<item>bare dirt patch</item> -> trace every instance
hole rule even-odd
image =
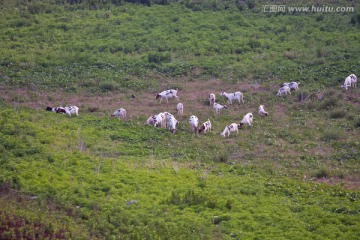
[[[335,177],[321,178],[316,180],[315,182],[322,183],[324,183],[332,186],[339,185],[343,186],[348,189],[355,190],[356,190],[360,189],[360,177],[354,176],[347,176],[343,178]]]
[[[155,99],[156,91],[126,92],[120,92],[98,93],[95,95],[85,92],[81,92],[74,94],[67,93],[60,89],[50,92],[41,91],[25,88],[18,88],[1,85],[0,92],[2,98],[5,102],[31,108],[37,110],[43,110],[48,106],[52,107],[59,106],[77,105],[80,109],[80,112],[90,112],[100,115],[109,115],[115,110],[121,107],[127,109],[129,119],[141,116],[149,116],[165,111],[176,113],[176,107],[177,101],[171,98],[167,104],[165,100],[161,103]],[[255,89],[260,88],[249,85],[241,84],[236,90],[232,84],[228,84],[216,79],[207,81],[185,82],[178,93],[180,100],[184,105],[184,116],[188,117],[193,114],[199,115],[205,119],[208,116],[212,117],[214,114],[212,109],[208,102],[208,95],[214,92],[218,97],[217,102],[223,103],[228,105],[225,98],[220,96],[221,91],[233,92],[236,91],[243,91],[243,89]],[[244,114],[248,111],[256,111],[256,109],[249,109],[248,105],[239,104],[234,102],[232,108],[225,110],[227,114],[234,115],[238,115],[239,111],[231,111],[243,109]],[[135,98],[130,97],[135,94]],[[161,91],[166,89],[158,89]]]

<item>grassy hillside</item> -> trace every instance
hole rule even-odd
[[[118,6],[107,4],[96,10],[88,10],[82,5],[56,5],[50,6],[36,1],[3,11],[1,25],[2,47],[1,52],[2,82],[11,84],[34,85],[38,88],[55,87],[59,86],[71,92],[76,92],[83,88],[95,91],[110,91],[124,89],[150,89],[159,85],[159,78],[181,78],[182,80],[218,78],[233,83],[248,81],[260,83],[267,81],[279,82],[292,80],[318,83],[327,86],[339,85],[347,73],[359,71],[358,48],[360,19],[356,11],[348,13],[266,13],[261,11],[263,4],[259,2],[253,10],[240,11],[236,8],[215,11],[205,10],[196,12],[182,4],[144,6],[126,4]],[[355,5],[343,0],[338,6]]]
[[[51,4],[40,1],[23,2],[3,1],[0,18],[2,48],[0,52],[0,239],[275,239],[360,239],[359,169],[360,149],[360,94],[358,89],[343,90],[340,86],[347,75],[354,73],[359,76],[359,25],[358,6],[352,1],[323,1],[330,6],[355,6],[357,11],[349,13],[262,13],[263,1],[245,1],[241,6],[234,1],[137,1],[144,4],[131,4],[124,1],[55,1]],[[225,104],[227,100],[220,96],[221,91],[240,91],[244,93],[245,104],[235,103],[216,116],[206,100],[209,93],[215,93],[219,102]],[[177,133],[172,135],[168,130],[143,125],[148,117],[162,111],[172,112],[180,122]],[[159,104],[154,94],[169,87],[176,87],[185,109],[183,116],[175,114],[175,101]],[[222,138],[220,134],[226,125],[240,120],[248,112],[254,112],[254,126],[241,128],[238,135]],[[203,122],[210,118],[214,129],[206,135],[190,134],[187,121],[193,113]],[[80,106],[80,115],[71,117],[44,111],[45,107],[70,104]],[[300,90],[285,97],[275,96],[280,84],[286,81],[300,81]],[[127,109],[128,117],[124,121],[108,117],[119,106]],[[256,110],[263,103],[270,116],[259,117]],[[298,2],[311,5],[309,1]]]
[[[332,239],[336,238],[355,239],[359,236],[359,190],[346,190],[346,179],[358,176],[359,165],[358,130],[350,126],[353,136],[346,137],[341,128],[335,131],[341,133],[340,138],[332,132],[322,131],[323,136],[318,141],[307,131],[302,134],[288,130],[281,134],[275,126],[263,132],[264,125],[270,125],[274,120],[258,120],[253,129],[240,131],[240,136],[233,136],[225,140],[220,139],[219,128],[207,135],[197,137],[182,129],[175,136],[167,131],[150,127],[143,127],[139,124],[83,114],[76,118],[56,115],[49,112],[10,108],[3,105],[1,128],[1,160],[3,197],[1,201],[2,224],[6,229],[2,236],[28,235],[34,232],[39,234],[64,232],[64,236],[75,238],[124,238],[139,239],[150,238],[191,239],[204,238],[217,239],[266,237]],[[344,179],[343,185],[339,183],[334,186],[312,182],[317,179],[329,181],[333,179]],[[23,227],[14,231],[9,222],[15,221],[13,215],[25,222]],[[59,216],[55,221],[47,222],[43,208],[49,209],[51,215]],[[37,221],[43,225],[43,229],[31,228]],[[33,204],[33,211],[26,211],[23,205]],[[328,157],[316,151],[331,151]],[[9,195],[21,200],[9,202]],[[88,230],[79,233],[76,228],[84,228]],[[209,145],[214,141],[218,143],[215,147]],[[223,118],[213,122],[224,122]],[[339,149],[332,153],[331,148]]]

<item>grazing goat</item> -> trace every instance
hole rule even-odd
[[[177,98],[175,99],[179,100],[179,97],[177,95],[178,89],[170,89],[168,90],[162,91],[162,92],[157,94],[156,97],[156,99],[160,98],[160,102],[159,103],[163,102],[162,101],[162,99],[166,99],[166,100],[168,104],[168,99],[171,98]]]
[[[214,103],[213,106],[213,107],[215,114],[220,114],[220,110],[223,109],[227,109],[227,106],[226,105],[222,105],[218,103]]]
[[[201,126],[198,131],[198,133],[208,133],[206,132],[211,131],[212,125],[210,120],[209,120],[205,122],[201,125]]]
[[[62,114],[66,113],[66,111],[64,107],[55,107],[53,108],[48,106],[46,109],[47,111],[51,111],[57,113],[62,113]]]
[[[152,126],[156,127],[157,119],[156,115],[152,115],[154,116],[149,117],[144,124],[152,125]]]
[[[282,87],[286,86],[290,88],[290,90],[295,90],[296,92],[299,88],[299,86],[300,82],[292,82],[288,83],[283,83],[281,87]]]
[[[70,117],[72,114],[76,114],[78,117],[78,112],[79,108],[76,106],[70,106],[66,107],[53,107],[55,108],[47,107],[46,110],[48,111],[52,111],[52,112],[65,114],[65,113],[69,115]]]
[[[176,107],[177,114],[178,114],[182,115],[183,113],[183,104],[182,103],[178,103]]]
[[[235,123],[231,123],[230,125],[226,126],[222,133],[221,134],[222,137],[225,137],[227,134],[227,137],[229,137],[231,132],[235,132],[238,133],[239,124]]]
[[[163,114],[165,115],[166,121],[169,117],[173,116],[171,113],[167,112],[163,112]]]
[[[357,84],[357,79],[356,75],[352,74],[349,76],[352,76],[351,86],[355,88],[356,88]]]
[[[111,117],[118,117],[119,119],[122,118],[126,118],[126,113],[127,113],[125,109],[124,108],[121,108],[117,109],[112,115],[111,113]]]
[[[267,113],[264,109],[264,106],[262,105],[260,105],[258,111],[259,115],[264,116],[268,116],[268,111]]]
[[[278,91],[276,95],[279,96],[284,95],[291,94],[290,89],[290,87],[289,87],[285,85],[286,86],[281,87]]]
[[[209,99],[209,104],[210,106],[214,105],[216,97],[214,93],[210,93],[212,94],[209,94],[208,101]]]
[[[242,126],[243,125],[247,125],[252,126],[253,118],[253,117],[252,113],[247,113],[243,118],[240,123],[241,124],[239,124],[241,128]]]
[[[160,113],[155,115],[154,115],[148,118],[146,122],[144,123],[150,125],[151,125],[155,127],[165,127],[166,122],[165,121],[166,118],[164,113]]]
[[[70,116],[73,114],[76,114],[78,117],[78,112],[79,108],[76,106],[68,106],[70,107],[66,107],[64,108],[67,114]]]
[[[222,93],[221,91],[221,95],[227,97],[229,105],[230,103],[231,105],[233,100],[238,100],[239,104],[242,102],[243,103],[244,103],[243,96],[243,94],[242,93],[238,91],[233,93],[227,93],[223,91]]]
[[[164,112],[160,112],[157,116],[158,125],[156,126],[161,125],[159,126],[165,128],[166,126],[167,117],[165,113]]]
[[[348,90],[349,87],[353,87],[356,88],[357,78],[354,74],[349,74],[351,75],[347,76],[345,80],[343,85],[341,87],[345,88],[345,90]]]
[[[190,116],[189,120],[190,128],[190,132],[194,132],[192,131],[197,132],[198,130],[198,117],[195,116],[195,115],[191,115],[193,116]]]
[[[167,124],[166,124],[168,129],[174,134],[175,134],[176,130],[176,126],[178,123],[178,122],[175,118],[174,116],[170,116],[167,120]]]

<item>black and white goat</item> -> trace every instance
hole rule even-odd
[[[111,113],[111,117],[118,117],[119,119],[124,118],[126,118],[126,114],[127,114],[126,110],[124,108],[121,108],[117,109],[112,115]]]
[[[199,122],[198,117],[195,116],[195,115],[191,115],[193,116],[190,116],[189,121],[190,128],[190,132],[194,132],[192,131],[197,132],[198,130],[198,124]]]
[[[168,89],[170,90],[166,90],[161,92],[156,95],[156,99],[160,98],[160,102],[159,103],[163,102],[162,101],[162,99],[166,99],[166,100],[168,104],[168,99],[171,98],[177,98],[175,99],[179,100],[179,97],[177,95],[178,89]]]
[[[227,109],[227,106],[226,105],[222,105],[218,103],[214,103],[213,106],[213,107],[215,114],[220,114],[220,110],[223,109]]]
[[[240,123],[239,126],[242,127],[244,125],[249,125],[251,128],[253,121],[253,114],[251,113],[247,113],[243,118]]]
[[[204,122],[201,126],[198,131],[198,133],[208,133],[206,132],[211,131],[212,127],[211,121],[209,120],[205,122]]]
[[[237,100],[239,103],[240,104],[241,102],[244,103],[243,96],[243,94],[239,91],[232,93],[227,93],[223,91],[222,93],[221,91],[221,95],[226,97],[228,99],[228,103],[231,104],[233,100]]]
[[[48,106],[46,109],[47,111],[51,111],[56,113],[67,114],[70,116],[74,114],[78,116],[78,114],[79,108],[76,106],[59,107],[54,107],[54,108]]]
[[[225,136],[229,137],[231,132],[235,132],[238,133],[239,124],[235,123],[231,123],[230,125],[226,126],[221,134],[222,137],[227,137]]]

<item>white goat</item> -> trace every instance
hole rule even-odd
[[[259,115],[264,116],[268,116],[268,111],[267,113],[264,109],[264,106],[262,105],[260,105],[258,109],[258,111]]]
[[[213,106],[213,107],[215,114],[220,114],[220,110],[223,109],[227,109],[227,106],[226,105],[222,105],[218,103],[214,103]]]
[[[176,126],[178,123],[178,122],[175,118],[174,116],[170,116],[167,120],[167,124],[166,124],[168,129],[174,134],[176,131]]]
[[[160,126],[164,128],[166,127],[166,123],[167,119],[165,112],[160,112],[157,116],[157,121],[159,121]]]
[[[353,87],[356,88],[357,78],[354,74],[350,74],[350,75],[346,77],[344,83],[341,87],[345,88],[345,90],[348,90],[349,87]]]
[[[167,112],[163,112],[164,116],[165,114],[166,119],[167,119],[172,116],[173,116],[171,113]]]
[[[156,125],[156,121],[157,123],[156,119],[156,115],[152,115],[154,116],[150,116],[146,121],[144,124],[151,125],[155,127]]]
[[[226,126],[222,133],[221,134],[222,137],[225,137],[227,134],[227,137],[229,137],[231,132],[235,132],[238,133],[239,124],[235,123],[231,123],[230,125]]]
[[[159,113],[159,114],[154,115],[148,118],[146,122],[144,123],[146,124],[151,125],[155,127],[161,126],[159,127],[165,127],[165,122],[166,124],[165,120],[166,118],[164,114],[163,113]]]
[[[295,91],[299,89],[299,86],[300,82],[292,82],[288,83],[284,83],[283,82],[282,87],[286,86],[290,88],[290,90],[295,90]]]
[[[190,128],[190,132],[197,132],[198,128],[198,124],[199,122],[198,117],[195,116],[195,115],[191,115],[193,116],[190,116],[189,120]]]
[[[227,93],[223,91],[222,93],[221,91],[221,95],[227,97],[229,105],[230,103],[231,105],[233,100],[238,100],[239,104],[242,102],[243,103],[244,103],[243,96],[243,94],[239,91],[232,93]]]
[[[210,120],[207,120],[209,121],[204,122],[201,126],[198,131],[198,133],[202,133],[202,132],[204,133],[208,133],[206,132],[211,131],[212,125]]]
[[[178,103],[176,107],[177,114],[183,115],[183,104],[182,103]]]
[[[144,124],[146,124],[156,127],[158,124],[157,119],[157,115],[152,115],[154,116],[149,117]]]
[[[215,94],[214,93],[210,93],[212,94],[209,94],[208,101],[209,99],[209,104],[210,106],[214,105],[216,98]]]
[[[242,126],[243,125],[247,125],[252,126],[253,118],[253,117],[252,113],[247,113],[243,118],[240,123],[241,124],[239,124],[241,128]]]
[[[162,92],[157,94],[156,97],[156,99],[160,98],[160,102],[159,103],[163,102],[162,101],[162,99],[166,99],[166,100],[168,104],[168,99],[171,98],[177,98],[175,99],[179,100],[179,97],[177,95],[178,89],[170,89],[168,90],[162,91]]]
[[[69,107],[64,107],[66,113],[70,116],[73,114],[77,114],[75,115],[78,116],[78,112],[79,108],[76,106],[67,106]]]
[[[164,119],[165,125],[166,129],[167,127],[167,123],[170,118],[174,117],[174,115],[168,112],[163,112],[163,113],[165,117],[165,121]]]
[[[111,117],[118,117],[119,119],[124,118],[126,118],[126,113],[127,113],[125,109],[124,108],[121,108],[117,109],[112,115],[111,113]]]
[[[282,86],[284,87],[281,87],[278,91],[276,95],[279,96],[283,95],[286,94],[284,95],[291,94],[290,89],[290,87],[286,86]]]
[[[357,79],[356,75],[352,74],[349,76],[352,76],[351,86],[355,88],[356,88],[357,84]]]

